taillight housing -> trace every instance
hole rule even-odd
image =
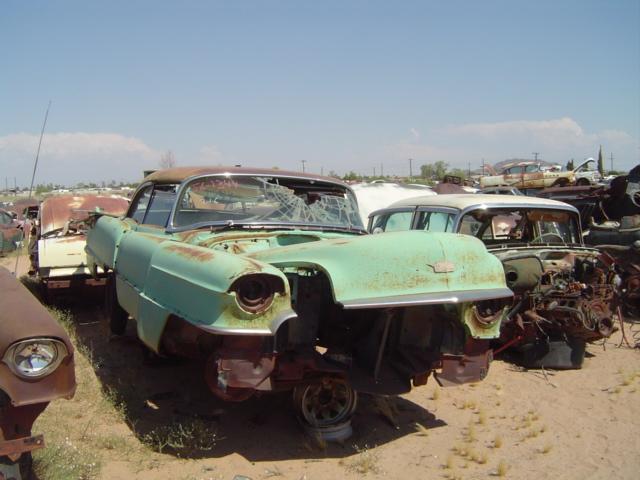
[[[281,279],[275,276],[266,274],[249,274],[240,278],[233,283],[230,290],[235,293],[237,302],[240,308],[246,312],[254,314],[266,311],[272,304],[275,294],[283,291],[283,283]]]

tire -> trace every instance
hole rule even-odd
[[[577,180],[576,185],[581,186],[587,186],[591,185],[591,182],[586,178],[581,178]]]
[[[564,178],[558,178],[552,185],[552,187],[563,187],[567,186],[569,182],[568,179]]]
[[[357,406],[357,393],[345,379],[333,377],[327,377],[316,383],[295,387],[293,394],[294,407],[298,417],[304,428],[308,431],[318,435],[326,440],[340,440],[348,438],[352,432],[350,422],[352,416]]]
[[[107,278],[105,289],[105,313],[109,329],[110,332],[115,335],[122,335],[125,333],[128,319],[128,314],[120,305],[118,301],[115,280],[115,274],[111,273]]]

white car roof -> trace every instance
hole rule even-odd
[[[541,198],[524,196],[512,196],[492,194],[445,194],[447,195],[427,196],[423,196],[404,199],[398,201],[390,205],[389,208],[424,206],[441,207],[448,207],[463,210],[472,207],[500,208],[501,207],[532,207],[553,208],[573,211],[577,213],[577,209],[569,204],[559,201]]]

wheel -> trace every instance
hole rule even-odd
[[[561,179],[557,179],[552,185],[552,187],[562,187],[567,186],[569,182],[567,178],[559,178]]]
[[[305,427],[318,431],[322,434],[322,430],[330,430],[333,435],[337,427],[342,424],[348,426],[349,435],[351,431],[349,421],[357,406],[357,393],[344,378],[325,377],[318,383],[296,387],[293,394],[294,406],[297,411],[300,420]]]
[[[115,274],[111,274],[107,278],[105,289],[105,313],[110,332],[116,335],[123,335],[125,332],[128,318],[128,314],[118,303],[115,280]]]
[[[581,178],[577,180],[576,185],[581,186],[587,186],[591,185],[591,182],[586,178]]]

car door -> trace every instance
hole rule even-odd
[[[504,180],[504,184],[511,186],[515,186],[519,188],[524,184],[523,174],[524,172],[524,167],[520,166],[515,166],[506,170],[504,176],[503,174]]]

